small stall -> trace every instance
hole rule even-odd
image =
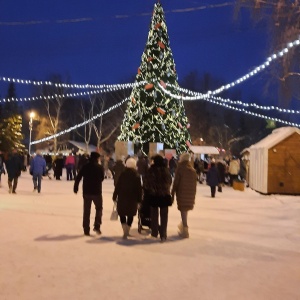
[[[249,148],[250,152],[250,165],[249,184],[252,189],[264,194],[287,194],[300,195],[300,130],[295,127],[283,127],[276,129],[269,135]]]

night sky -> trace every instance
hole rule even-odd
[[[152,12],[155,0],[117,0],[111,1],[63,0],[41,1],[31,0],[10,0],[1,2],[0,19],[0,76],[24,79],[47,80],[51,74],[60,74],[65,82],[73,83],[108,84],[127,82],[133,82],[147,39]],[[164,9],[171,46],[180,82],[189,73],[195,69],[199,75],[208,72],[225,83],[233,81],[264,62],[272,53],[266,24],[262,23],[255,25],[250,22],[249,11],[243,10],[237,20],[234,19],[234,1],[161,0]],[[262,90],[267,74],[263,72],[237,87],[242,91],[242,101],[248,102],[262,94]],[[264,99],[260,98],[260,104],[277,105],[273,98],[264,96]],[[0,83],[0,96],[5,97],[7,91],[4,84]],[[17,97],[23,97],[23,90],[17,85]]]

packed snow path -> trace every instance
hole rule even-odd
[[[198,184],[197,196],[195,209],[189,213],[190,239],[180,239],[177,234],[177,225],[181,219],[175,203],[169,210],[168,239],[166,243],[151,240],[146,231],[140,235],[137,231],[137,216],[134,220],[129,240],[122,240],[122,231],[120,223],[111,221],[113,182],[110,178],[103,182],[103,192],[104,202],[102,232],[101,236],[92,233],[91,237],[84,236],[82,228],[82,205],[81,186],[77,196],[73,192],[73,181],[66,181],[64,173],[62,181],[50,180],[44,177],[41,194],[34,193],[30,174],[22,172],[16,194],[8,194],[7,175],[2,177],[2,186],[0,190],[0,255],[1,259],[0,276],[0,299],[16,299],[123,299],[202,299],[240,299],[258,300],[263,299],[300,299],[300,197],[278,195],[264,196],[248,188],[243,192],[227,187],[223,188],[223,193],[217,193],[216,198],[211,198],[209,186]],[[94,207],[90,218],[94,219]]]

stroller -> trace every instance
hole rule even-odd
[[[148,201],[144,198],[138,210],[138,232],[141,233],[142,231],[143,230],[147,230],[142,226],[147,226],[149,229],[151,226],[151,212],[150,214],[151,209]]]

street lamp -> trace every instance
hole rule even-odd
[[[30,156],[31,146],[31,140],[32,132],[33,122],[33,118],[35,115],[35,113],[34,112],[30,112],[29,117],[30,115],[29,128],[30,134],[29,141],[29,145],[28,152]]]

